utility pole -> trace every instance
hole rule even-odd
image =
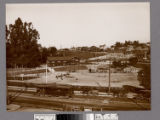
[[[47,62],[46,64],[46,85],[47,83]]]
[[[109,59],[109,79],[108,90],[108,94],[110,94],[110,80],[111,74],[110,67],[110,63],[111,61]]]
[[[6,91],[7,95],[6,99],[7,101],[6,100],[8,106],[10,104],[10,100],[8,90],[8,80],[6,79],[7,80],[6,85],[7,86]]]
[[[24,73],[23,68],[23,64],[22,66],[22,75],[21,73],[22,81],[23,81],[24,74],[23,71]]]

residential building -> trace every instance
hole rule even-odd
[[[137,68],[132,66],[128,66],[130,67],[127,67],[123,69],[123,72],[128,73],[138,73],[141,69],[142,68]]]

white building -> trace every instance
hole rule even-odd
[[[142,68],[138,68],[131,66],[125,68],[122,70],[126,73],[138,73],[141,69]]]

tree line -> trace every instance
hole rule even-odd
[[[115,50],[121,48],[122,47],[126,48],[125,47],[129,46],[133,46],[134,48],[138,47],[142,47],[142,48],[146,47],[146,44],[145,43],[141,43],[137,40],[132,41],[128,40],[127,39],[124,43],[118,42],[117,42],[113,45],[110,47],[114,47]]]
[[[14,24],[12,24],[6,25],[6,62],[7,68],[12,67],[36,67],[44,63],[46,63],[47,56],[49,55],[53,56],[56,54],[57,50],[55,47],[46,48],[41,46],[42,45],[38,44],[38,41],[40,38],[39,32],[34,28],[32,22],[23,22],[20,17],[19,19],[16,19]]]
[[[33,22],[23,22],[21,18],[17,18],[13,24],[6,25],[6,64],[7,68],[24,67],[36,67],[41,65],[42,64],[46,63],[47,57],[50,56],[63,56],[63,51],[59,50],[58,51],[56,47],[48,47],[50,48],[43,47],[39,44],[38,43],[39,38],[40,40],[40,35],[39,33],[34,27],[32,23]],[[98,47],[94,46],[88,47],[83,47],[82,46],[80,51],[97,52],[102,52],[103,50]],[[64,51],[67,52],[67,49]],[[68,51],[71,51],[69,48]],[[77,48],[76,51],[78,51]]]

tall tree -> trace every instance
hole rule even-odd
[[[129,41],[125,41],[124,45],[125,47],[132,44],[132,41],[128,40]]]
[[[133,44],[136,48],[139,44],[139,41],[137,40],[138,41],[133,41]]]
[[[121,47],[121,43],[120,42],[116,42],[115,45],[115,47],[118,47],[116,48]]]
[[[40,65],[40,53],[37,42],[39,38],[39,34],[38,32],[33,26],[31,22],[28,23],[26,22],[23,23],[21,19],[22,18],[18,18],[15,22],[14,24],[10,24],[9,26],[6,26],[6,34],[7,52],[7,67],[21,66],[30,67],[35,67]]]

